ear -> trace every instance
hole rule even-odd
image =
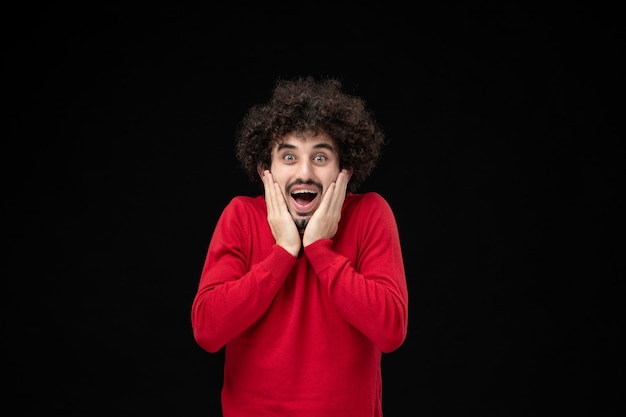
[[[257,165],[257,172],[262,179],[264,170],[268,169],[264,163],[260,162],[258,162]]]

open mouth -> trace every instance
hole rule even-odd
[[[307,189],[301,189],[290,192],[290,194],[295,204],[295,208],[296,208],[298,212],[308,212],[314,204],[314,202],[319,194],[316,191]]]

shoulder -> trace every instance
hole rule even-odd
[[[265,206],[265,202],[263,196],[259,195],[260,196],[245,196],[239,195],[241,196],[236,196],[231,199],[228,206],[237,207],[249,207],[253,208]]]
[[[386,208],[390,209],[389,203],[387,201],[382,195],[376,192],[367,192],[365,193],[350,193],[347,195],[345,200],[346,206],[360,207],[367,208]]]
[[[234,196],[229,202],[224,210],[225,215],[238,216],[244,216],[248,217],[254,213],[258,213],[265,216],[266,210],[265,200],[263,196],[249,197],[251,196]]]
[[[358,193],[357,194],[349,193],[346,197],[343,210],[343,214],[350,216],[355,215],[359,218],[372,220],[376,218],[388,218],[394,220],[394,215],[391,207],[387,200],[380,194],[376,192]]]
[[[369,192],[358,194],[347,194],[342,213],[341,221],[347,232],[354,231],[357,235],[363,238],[376,235],[381,236],[388,233],[396,234],[398,225],[394,213],[389,203],[381,194],[374,192]]]
[[[221,230],[226,234],[241,233],[245,235],[249,234],[251,229],[257,228],[259,224],[266,222],[267,212],[263,197],[236,196],[231,199],[221,213],[217,226]]]

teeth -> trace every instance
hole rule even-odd
[[[292,192],[292,194],[316,194],[316,192],[309,190],[299,190]]]

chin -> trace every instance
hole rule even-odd
[[[293,216],[294,221],[298,229],[304,230],[305,229],[307,225],[309,220],[310,220],[310,216],[305,217],[299,216]]]

